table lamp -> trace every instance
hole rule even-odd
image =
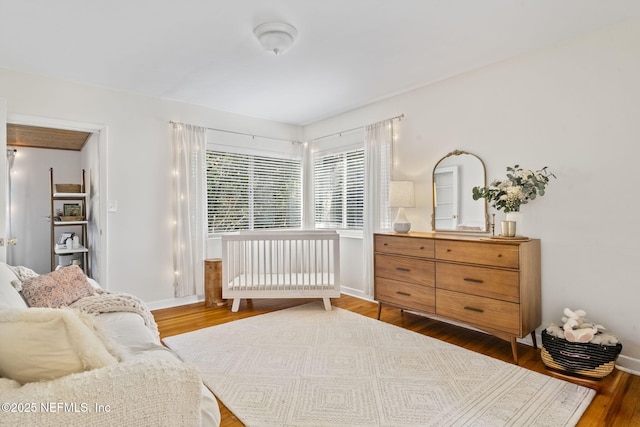
[[[410,231],[411,225],[405,213],[404,208],[407,207],[415,207],[414,186],[414,181],[390,181],[389,202],[390,207],[397,207],[398,209],[397,215],[393,223],[393,230],[398,233],[407,233]]]

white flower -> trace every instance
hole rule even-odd
[[[524,200],[525,196],[523,192],[521,187],[517,186],[511,186],[511,187],[507,189],[507,194],[510,199],[515,199]]]
[[[498,189],[502,191],[507,191],[512,187],[512,183],[509,181],[502,181],[504,182],[500,182],[498,186]]]

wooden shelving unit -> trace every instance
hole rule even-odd
[[[85,169],[82,170],[82,178],[81,189],[79,193],[59,192],[55,191],[54,175],[53,168],[50,168],[51,213],[51,270],[74,263],[74,260],[79,260],[80,266],[87,275],[89,273],[88,256],[89,252],[87,230],[88,232],[87,207],[87,196],[85,182]],[[78,219],[70,220],[62,220],[56,215],[56,211],[64,206],[64,202],[77,202],[80,208],[80,214]],[[74,233],[79,236],[80,243],[80,247],[67,247],[67,245],[62,243],[58,243],[59,234],[66,231]]]

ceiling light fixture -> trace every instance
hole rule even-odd
[[[293,43],[297,35],[297,31],[293,26],[283,23],[272,22],[268,23],[264,23],[254,28],[254,33],[264,49],[277,55],[285,52]]]

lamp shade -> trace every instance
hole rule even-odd
[[[390,207],[415,207],[414,185],[414,181],[390,181],[389,204]]]

